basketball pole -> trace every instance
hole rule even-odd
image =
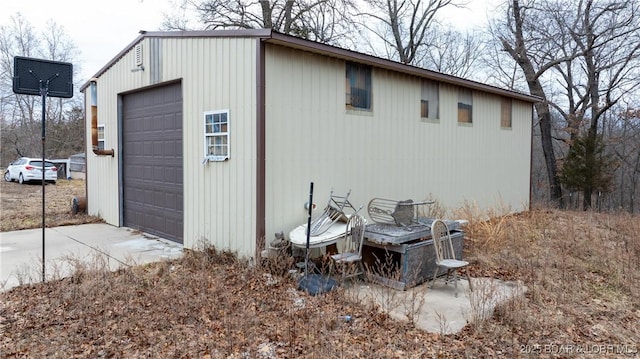
[[[13,79],[13,92],[17,94],[28,95],[40,95],[42,103],[41,117],[42,165],[41,169],[42,173],[42,282],[46,281],[45,235],[46,223],[45,203],[46,197],[45,191],[46,179],[46,129],[46,99],[48,96],[65,98],[73,98],[73,86],[72,81],[73,65],[69,63],[24,57],[20,56],[14,56]],[[60,77],[58,81],[51,83],[52,79]]]
[[[45,187],[46,181],[45,183],[46,175],[45,177],[46,167],[45,163],[46,135],[45,125],[46,121],[46,99],[48,92],[49,82],[60,74],[55,74],[45,81],[41,80],[32,70],[28,72],[38,79],[40,87],[40,92],[42,105],[41,124],[42,162],[42,170],[41,168],[42,176],[42,282],[46,282],[46,271],[45,248],[45,230],[46,226],[45,215]]]

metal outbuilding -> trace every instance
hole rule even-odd
[[[309,182],[315,182],[314,201],[322,208],[332,188],[338,194],[351,190],[351,203],[364,206],[373,197],[422,200],[435,199],[450,209],[472,202],[481,208],[508,207],[514,212],[528,209],[530,198],[532,105],[539,98],[263,29],[259,30],[184,32],[143,32],[84,85],[87,120],[87,194],[88,214],[101,216],[107,223],[135,228],[173,240],[193,248],[205,242],[246,257],[254,257],[259,241],[272,239],[275,232],[286,232],[306,221]]]

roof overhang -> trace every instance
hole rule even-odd
[[[349,50],[284,34],[268,29],[252,29],[248,30],[221,30],[199,31],[183,31],[149,32],[141,31],[139,36],[92,77],[98,78],[123,57],[138,43],[147,37],[160,38],[194,38],[203,37],[210,38],[223,37],[227,38],[232,37],[250,37],[259,39],[264,42],[301,50],[341,59],[365,64],[375,67],[412,75],[432,80],[507,97],[531,103],[540,102],[541,98],[523,93],[509,90],[486,84],[409,65],[404,64],[370,55]],[[89,86],[90,80],[79,88],[83,91]]]
[[[366,64],[375,67],[408,74],[437,81],[472,89],[504,96],[532,103],[541,101],[541,98],[523,93],[517,92],[454,76],[385,59],[366,54],[307,40],[275,32],[272,32],[271,36],[264,38],[264,41],[289,47],[355,62]]]

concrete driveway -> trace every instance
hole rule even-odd
[[[46,228],[44,236],[45,240],[44,252],[46,280],[57,279],[71,275],[77,266],[104,263],[114,270],[122,266],[147,263],[181,256],[183,248],[181,244],[159,238],[127,228],[120,228],[107,224],[99,223]],[[22,284],[42,282],[42,261],[43,255],[42,228],[0,233],[0,292]]]

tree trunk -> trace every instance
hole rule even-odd
[[[271,6],[270,2],[266,0],[261,0],[260,2],[262,13],[263,28],[272,29],[273,27],[273,20],[272,15],[273,9]]]
[[[538,116],[541,133],[541,142],[546,165],[547,173],[549,184],[549,192],[550,200],[556,203],[559,208],[564,208],[564,203],[561,186],[558,174],[555,153],[553,148],[552,127],[552,120],[550,106],[543,88],[538,79],[541,74],[537,72],[527,52],[525,40],[523,33],[523,20],[518,0],[513,0],[512,5],[512,14],[515,22],[514,41],[513,45],[508,42],[505,38],[500,39],[504,48],[516,62],[523,72],[525,76],[530,93],[543,99],[534,105]]]
[[[592,190],[588,189],[584,189],[583,192],[583,211],[586,211],[590,209],[591,208],[592,198]]]
[[[564,200],[558,174],[555,153],[553,149],[552,136],[552,125],[550,107],[546,102],[541,102],[534,105],[538,116],[541,133],[541,143],[546,166],[548,180],[549,182],[549,191],[550,199],[557,204],[559,208],[564,208]],[[530,84],[530,92],[537,96],[541,95],[533,92],[540,92],[542,96],[540,97],[544,97],[544,92],[541,88],[535,91]]]

